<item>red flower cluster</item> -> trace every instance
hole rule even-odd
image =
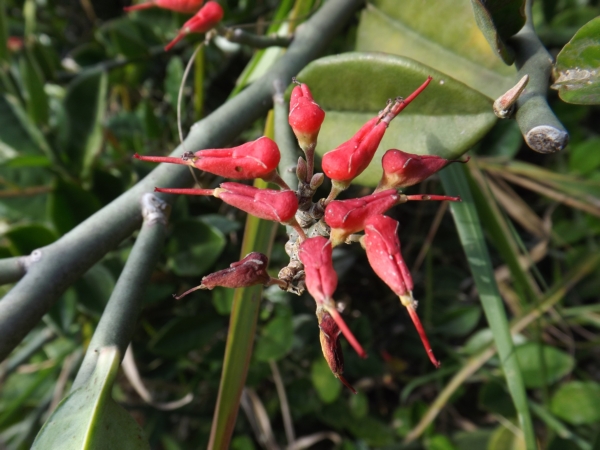
[[[288,292],[301,293],[305,287],[315,300],[323,354],[334,375],[354,392],[343,376],[343,356],[339,337],[342,333],[361,358],[367,355],[344,321],[333,298],[338,280],[332,257],[333,248],[339,244],[360,241],[366,251],[369,262],[376,274],[392,289],[408,312],[415,325],[430,359],[437,368],[440,364],[434,355],[422,325],[416,313],[417,302],[413,297],[413,279],[402,257],[397,231],[399,223],[383,214],[393,206],[410,201],[437,200],[461,201],[458,197],[435,195],[405,195],[396,190],[422,181],[452,161],[435,156],[422,156],[391,149],[383,157],[383,176],[375,192],[364,197],[344,200],[334,200],[370,163],[391,120],[424,90],[430,81],[431,77],[405,100],[399,98],[392,102],[377,116],[370,120],[348,141],[323,156],[323,170],[332,180],[332,189],[328,197],[312,203],[313,193],[323,180],[323,174],[313,174],[314,150],[325,113],[315,102],[308,87],[299,83],[292,91],[289,121],[307,160],[300,158],[298,168],[299,187],[297,191],[290,190],[277,173],[280,154],[276,143],[265,136],[235,148],[199,150],[185,153],[181,158],[134,156],[145,161],[183,164],[231,179],[246,180],[261,178],[279,184],[281,190],[261,189],[235,182],[224,182],[216,189],[177,189],[155,188],[162,193],[214,196],[239,209],[260,218],[292,226],[297,233],[291,233],[286,249],[290,257],[290,264],[281,271],[278,278],[271,278],[266,270],[269,261],[265,255],[254,252],[223,270],[204,277],[201,284],[178,297],[198,289],[211,289],[216,286],[245,287],[256,284],[271,285],[276,284]],[[364,235],[355,234],[364,230]]]

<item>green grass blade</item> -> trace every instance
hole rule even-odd
[[[238,413],[241,395],[245,384],[254,342],[255,334],[262,295],[262,285],[246,288],[236,289],[234,295],[222,373],[217,401],[215,408],[208,449],[228,449]],[[270,256],[273,241],[278,224],[248,215],[246,223],[241,252],[242,257],[253,251],[259,252]],[[266,136],[273,137],[273,115],[272,110],[267,119]],[[267,183],[262,180],[256,180],[253,186],[266,189]]]
[[[440,174],[445,191],[450,195],[461,195],[462,203],[451,203],[454,220],[477,287],[486,318],[492,331],[510,394],[518,414],[519,423],[524,434],[527,450],[535,450],[537,447],[524,384],[516,355],[515,355],[505,311],[494,277],[494,273],[489,254],[484,239],[480,221],[463,167],[456,165],[444,169]]]

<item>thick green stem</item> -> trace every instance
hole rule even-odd
[[[224,37],[229,41],[246,45],[259,49],[262,49],[274,46],[281,47],[288,47],[293,39],[291,36],[281,36],[275,35],[263,36],[247,32],[239,28],[227,28],[223,26],[219,26],[217,29],[218,34]]]
[[[274,104],[274,124],[275,140],[280,150],[281,158],[278,168],[281,176],[291,189],[295,190],[298,184],[298,180],[296,174],[296,166],[299,153],[296,139],[288,122],[288,116],[289,106],[284,97],[286,83],[282,80],[276,80],[274,84],[275,94],[273,98]]]
[[[141,218],[138,200],[144,193],[152,192],[155,186],[168,187],[186,187],[192,185],[193,179],[186,166],[161,165],[135,186],[54,243],[42,249],[42,259],[32,267],[16,286],[0,302],[0,360],[5,358],[50,308],[65,290],[108,251],[114,248],[140,226]],[[273,92],[273,82],[277,79],[290,79],[319,54],[363,0],[329,0],[298,31],[288,50],[265,75],[203,120],[194,125],[185,141],[172,154],[178,156],[186,150],[220,147],[226,144],[265,113],[271,105]]]
[[[553,61],[551,56],[541,42],[534,30],[531,18],[531,1],[528,1],[527,16],[527,23],[509,42],[516,55],[516,65],[518,69],[517,81],[526,75],[530,75],[528,85],[517,101],[517,107],[516,118],[524,138],[530,148],[541,153],[551,153],[562,150],[568,143],[569,139],[568,132],[556,117],[547,102],[547,95]]]
[[[25,263],[28,257],[13,257],[0,260],[0,285],[17,282],[25,275],[26,271],[26,265]]]
[[[142,201],[143,207],[144,222],[128,259],[99,322],[72,387],[72,392],[86,383],[95,368],[101,348],[113,346],[119,348],[119,355],[123,356],[130,342],[142,304],[143,295],[148,282],[160,255],[166,232],[169,206],[152,194],[145,194]]]

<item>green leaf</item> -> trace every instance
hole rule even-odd
[[[313,385],[318,395],[322,402],[327,404],[332,403],[338,398],[341,392],[343,385],[333,374],[324,358],[319,358],[313,362],[311,370],[311,377]]]
[[[436,333],[440,333],[447,336],[464,336],[472,332],[472,331],[477,325],[481,316],[481,309],[476,306],[457,306],[445,311],[441,317],[437,318],[435,328]]]
[[[14,256],[30,254],[32,251],[51,244],[57,239],[56,234],[48,228],[39,224],[32,224],[28,225],[19,225],[11,228],[3,235],[9,242],[9,249]]]
[[[360,419],[364,417],[368,414],[369,408],[369,402],[368,397],[364,393],[359,391],[357,394],[350,397],[350,411],[353,417]]]
[[[516,411],[510,397],[507,393],[505,386],[497,380],[492,380],[492,381],[484,383],[479,393],[478,403],[480,407],[493,413],[499,414],[505,417],[513,417],[516,415]]]
[[[540,345],[534,342],[530,342],[519,346],[515,349],[519,362],[525,384],[528,388],[538,388],[555,382],[569,373],[573,369],[575,362],[572,356],[562,351],[550,346],[542,345],[540,350]],[[546,380],[544,380],[544,371],[546,376]],[[543,351],[543,363],[541,359]]]
[[[131,416],[111,398],[112,386],[118,370],[120,358],[116,348],[102,348],[100,353],[97,364],[89,381],[83,386],[73,392],[61,402],[40,431],[31,449],[44,449],[59,448],[63,450],[98,450],[110,448],[125,448],[133,450],[150,449],[149,445],[144,436],[143,431]]]
[[[551,411],[557,416],[569,423],[575,425],[589,424],[600,421],[600,384],[591,381],[587,382],[573,381],[562,385],[554,395],[551,400]]]
[[[75,282],[74,287],[78,296],[78,306],[88,313],[99,317],[102,314],[115,286],[116,282],[112,272],[105,267],[102,263],[98,263],[86,272],[80,279]]]
[[[137,58],[148,54],[150,45],[157,44],[157,38],[150,35],[150,42],[144,40],[145,34],[140,28],[144,26],[141,22],[136,22],[125,16],[105,23],[100,27],[96,33],[98,40],[106,44],[106,47],[110,49],[113,55],[121,55],[130,58]]]
[[[223,315],[229,315],[231,312],[233,301],[234,290],[232,289],[220,287],[217,287],[212,290],[212,302],[218,314]]]
[[[55,228],[62,236],[100,209],[101,205],[95,195],[76,184],[57,178],[55,181],[52,192],[49,197],[48,204],[48,214]]]
[[[476,22],[491,47],[502,59],[507,65],[511,65],[514,61],[514,52],[507,44],[507,40],[518,32],[525,25],[525,0],[471,0]]]
[[[15,98],[9,95],[2,95],[0,98],[0,162],[7,159],[21,155],[34,155],[45,154],[47,157],[52,155],[50,147],[41,132],[30,120],[26,113]]]
[[[276,317],[269,322],[263,329],[257,341],[255,352],[255,356],[257,360],[261,361],[278,360],[285,356],[292,346],[293,340],[293,323],[291,311],[288,311],[284,314]]]
[[[357,34],[356,51],[383,52],[408,57],[420,62],[444,73],[493,99],[497,98],[512,87],[515,70],[504,65],[491,49],[476,24],[470,3],[465,0],[438,0],[434,5],[424,5],[421,0],[405,0],[399,8],[397,0],[376,0],[362,11]]]
[[[165,100],[170,103],[172,107],[176,110],[177,106],[178,95],[184,70],[184,66],[180,57],[172,57],[169,62],[166,69],[165,85],[164,87],[166,95]]]
[[[201,348],[210,343],[214,338],[216,333],[222,329],[224,325],[221,320],[206,321],[202,322],[199,317],[185,317],[181,318],[176,318],[167,323],[152,339],[149,344],[149,349],[160,355],[172,357],[183,355],[192,350]]]
[[[380,161],[384,151],[390,148],[398,148],[415,154],[432,154],[448,158],[456,158],[465,152],[491,128],[496,119],[491,110],[491,103],[486,97],[445,75],[410,59],[391,55],[363,53],[349,53],[322,58],[310,64],[299,74],[298,78],[309,85],[315,99],[327,113],[319,137],[317,153],[322,155],[352,137],[359,128],[385,106],[387,99],[407,95],[424,82],[429,74],[435,78],[428,88],[391,123],[372,163],[355,181],[368,186],[376,186],[381,175]]]
[[[436,434],[426,440],[425,447],[426,450],[456,450],[458,449],[454,446],[449,438],[445,436],[440,434]]]
[[[48,120],[48,99],[44,89],[44,77],[40,68],[30,51],[26,51],[20,62],[20,70],[26,90],[26,103],[29,116],[34,123],[41,124],[45,124]]]
[[[211,268],[223,250],[226,242],[225,238],[219,229],[210,226],[199,220],[189,219],[177,222],[173,228],[173,231],[167,247],[167,252],[169,256],[168,265],[177,276],[199,276],[205,274],[209,268]]]
[[[600,69],[598,63],[600,59],[600,41],[598,37],[600,33],[600,17],[596,17],[581,28],[565,46],[558,55],[554,69],[554,83],[551,87],[558,90],[560,98],[565,102],[577,104],[600,104]]]
[[[91,168],[95,158],[101,149],[102,141],[102,125],[106,108],[107,80],[107,74],[103,71],[95,70],[82,73],[69,84],[63,104],[64,112],[60,133],[60,146],[63,158],[73,172],[85,178],[91,174]]]
[[[9,54],[7,45],[8,39],[8,24],[7,24],[5,8],[6,8],[6,3],[3,2],[0,6],[0,60],[8,62],[9,60]]]
[[[582,175],[588,175],[590,174],[600,167],[600,154],[597,150],[600,146],[600,138],[594,138],[588,139],[583,142],[571,145],[571,150],[569,153],[569,169]]]
[[[513,430],[511,430],[500,424],[496,429],[493,434],[492,434],[488,443],[487,450],[524,450],[527,448],[521,435],[516,435]]]

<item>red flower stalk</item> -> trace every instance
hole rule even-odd
[[[265,220],[270,220],[286,224],[294,225],[296,221],[294,216],[298,208],[298,201],[295,192],[288,190],[283,190],[261,189],[255,187],[233,182],[226,182],[221,184],[219,188],[213,189],[187,189],[155,188],[156,192],[191,195],[211,195],[221,199],[226,203],[250,214]]]
[[[401,196],[393,189],[383,191],[359,198],[330,202],[325,209],[324,220],[331,227],[330,238],[334,247],[342,243],[352,234],[364,229],[367,218],[373,215],[383,213],[404,199],[405,196]]]
[[[198,151],[192,154],[187,152],[181,157],[141,156],[135,153],[134,157],[143,161],[172,163],[191,166],[213,174],[232,179],[248,179],[261,178],[268,181],[273,177],[280,160],[280,154],[277,144],[270,138],[264,136],[256,140],[236,147],[225,149],[208,149]]]
[[[126,12],[151,8],[156,7],[186,14],[195,14],[200,8],[204,0],[154,0],[142,3],[123,8]]]
[[[430,360],[437,367],[441,366],[434,355],[424,329],[416,312],[417,303],[412,296],[413,282],[412,277],[402,257],[399,239],[397,234],[398,222],[386,216],[380,215],[373,215],[366,220],[365,227],[365,235],[362,241],[365,248],[369,262],[375,272],[399,297],[401,302],[406,308],[418,332]]]
[[[316,146],[318,133],[325,117],[325,113],[313,99],[311,92],[306,84],[299,83],[292,91],[290,102],[290,111],[288,119],[290,125],[299,142],[301,149],[305,152],[308,166],[306,182],[312,177],[314,162],[314,150]]]
[[[347,326],[337,311],[333,298],[333,294],[337,286],[338,279],[332,263],[332,248],[330,242],[322,236],[318,236],[307,239],[300,244],[298,256],[304,266],[306,287],[317,303],[317,316],[319,313],[319,308],[324,308],[331,316],[341,330],[345,337],[355,350],[362,358],[366,357],[366,353]]]
[[[323,156],[322,163],[323,172],[332,180],[333,185],[332,194],[328,200],[333,199],[340,192],[347,188],[353,179],[362,173],[370,163],[391,120],[427,87],[432,78],[428,76],[428,80],[406,99],[397,98],[395,102],[390,104],[376,117],[370,120],[349,140]]]
[[[170,43],[165,46],[165,51],[168,51],[188,34],[193,33],[205,33],[213,28],[222,20],[224,13],[222,8],[217,2],[209,1],[190,19],[185,23],[177,35]]]
[[[179,299],[198,289],[206,289],[211,290],[215,287],[219,286],[231,288],[238,288],[247,287],[259,284],[265,285],[270,283],[271,278],[267,272],[268,259],[266,255],[256,252],[251,252],[240,261],[232,263],[229,268],[210,274],[202,278],[201,284],[189,290],[178,296],[174,295],[174,299]]]
[[[433,155],[419,155],[407,153],[396,149],[390,149],[384,155],[382,159],[383,175],[375,192],[393,188],[402,188],[414,185],[424,180],[449,164],[453,162],[464,162],[459,160],[449,160]]]
[[[317,314],[320,331],[320,341],[323,354],[333,374],[337,378],[356,395],[356,391],[352,386],[343,376],[344,364],[343,354],[339,338],[341,331],[337,324],[330,314],[323,310],[318,310]]]

